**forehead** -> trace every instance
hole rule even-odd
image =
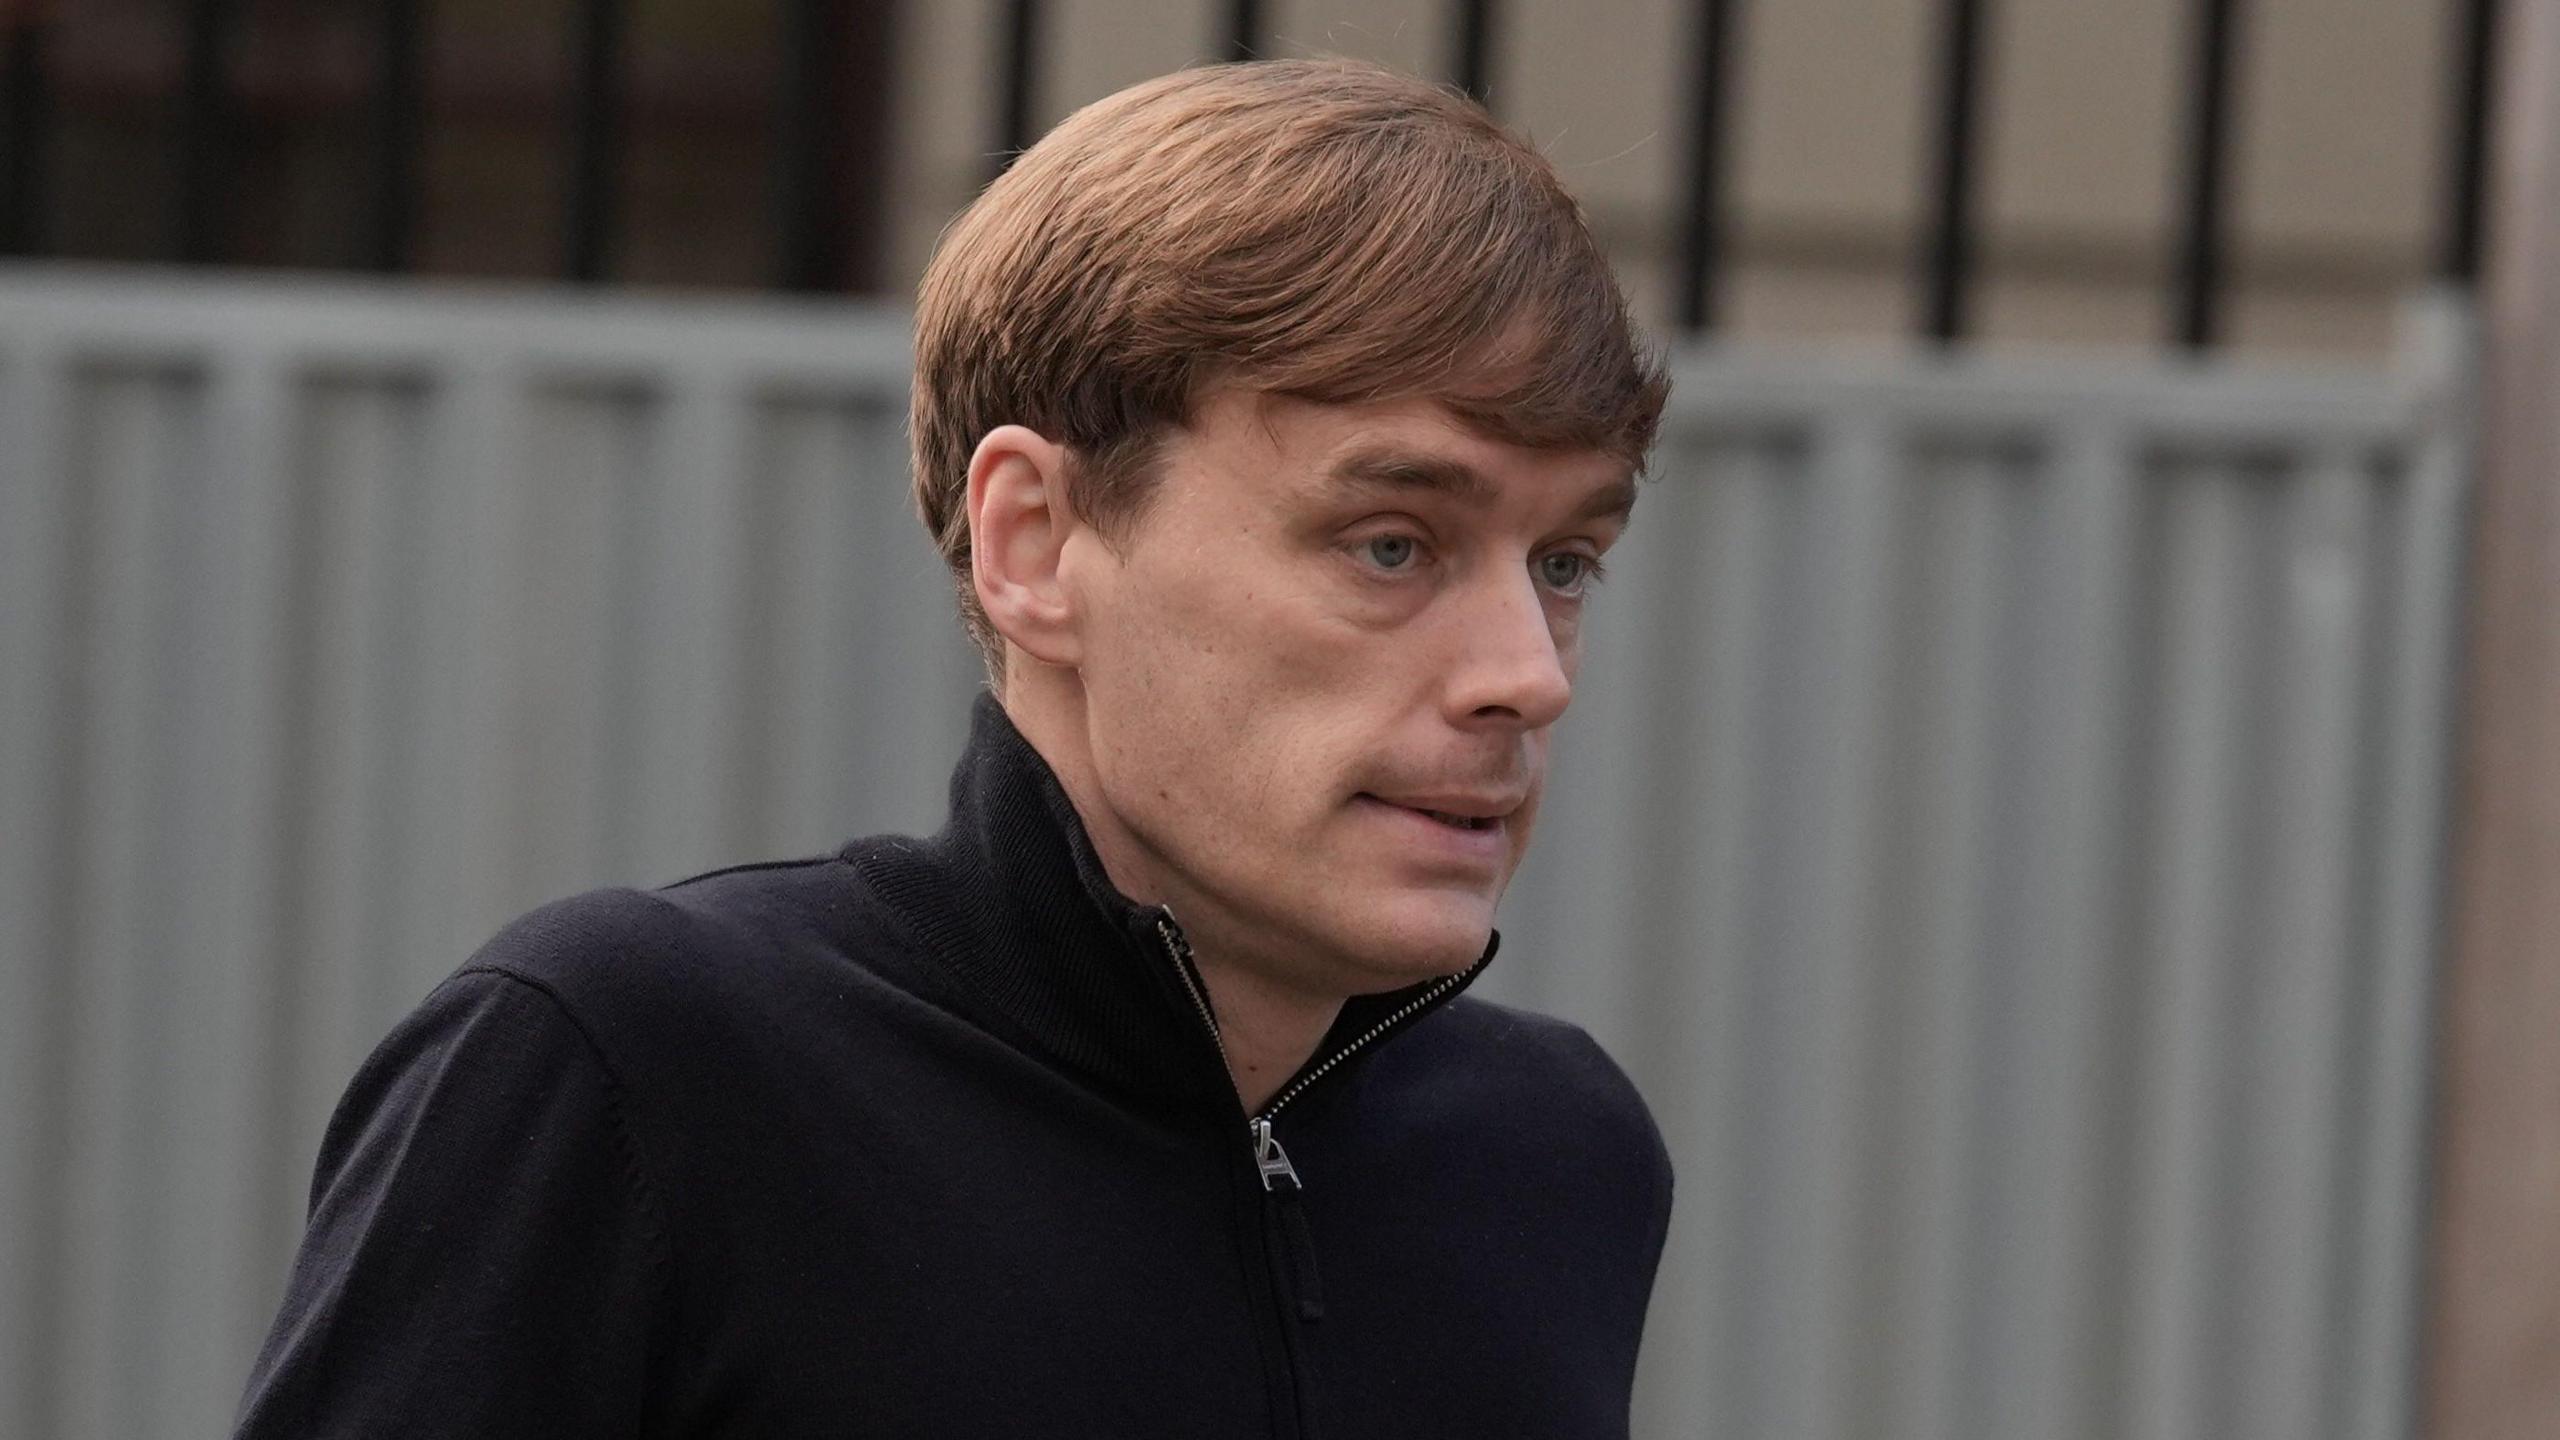
[[[1565,500],[1583,509],[1597,495],[1603,509],[1622,516],[1633,500],[1634,472],[1620,457],[1599,451],[1537,449],[1515,445],[1470,430],[1439,402],[1418,398],[1350,405],[1318,403],[1265,393],[1229,389],[1205,397],[1178,441],[1214,466],[1280,498],[1322,502],[1363,493],[1425,496],[1486,510],[1519,503],[1540,508]]]

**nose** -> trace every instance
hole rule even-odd
[[[1561,717],[1571,697],[1573,662],[1569,638],[1561,643],[1536,585],[1523,569],[1504,583],[1488,584],[1458,618],[1456,675],[1447,696],[1452,720],[1463,727],[1491,725],[1524,730],[1541,730]]]

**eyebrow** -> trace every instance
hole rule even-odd
[[[1347,455],[1333,467],[1332,477],[1355,487],[1391,491],[1420,491],[1445,495],[1477,506],[1491,502],[1496,487],[1474,468],[1456,460],[1425,453],[1388,449],[1363,449]]]
[[[1353,487],[1385,491],[1414,491],[1442,495],[1479,507],[1490,504],[1498,488],[1474,467],[1448,457],[1397,449],[1363,449],[1346,456],[1331,468],[1334,480]],[[1568,518],[1574,522],[1605,519],[1623,522],[1630,517],[1638,494],[1634,476],[1621,475],[1599,489]]]

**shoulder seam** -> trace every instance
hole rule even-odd
[[[785,859],[747,862],[717,868],[658,885],[643,893],[654,894],[733,874],[771,870],[809,868],[845,862],[841,853]]]
[[[645,1150],[628,1114],[630,1088],[607,1052],[568,1000],[551,983],[496,962],[479,961],[463,966],[455,975],[485,974],[516,983],[542,996],[578,1035],[606,1078],[611,1116],[618,1143],[623,1152],[626,1175],[649,1220],[661,1288],[667,1301],[669,1319],[663,1333],[652,1335],[648,1371],[653,1381],[664,1375],[666,1356],[660,1352],[675,1339],[682,1302],[681,1273],[674,1250],[671,1218]]]

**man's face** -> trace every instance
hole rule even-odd
[[[1060,575],[1076,597],[1083,697],[1100,814],[1087,816],[1108,861],[1172,908],[1197,938],[1277,984],[1333,995],[1382,991],[1466,967],[1483,951],[1498,900],[1526,849],[1546,770],[1551,727],[1567,706],[1578,664],[1580,615],[1600,557],[1621,533],[1634,489],[1624,464],[1604,454],[1529,451],[1473,435],[1430,401],[1326,407],[1227,389],[1162,446],[1155,492],[1115,548],[1086,530],[1069,540]]]

